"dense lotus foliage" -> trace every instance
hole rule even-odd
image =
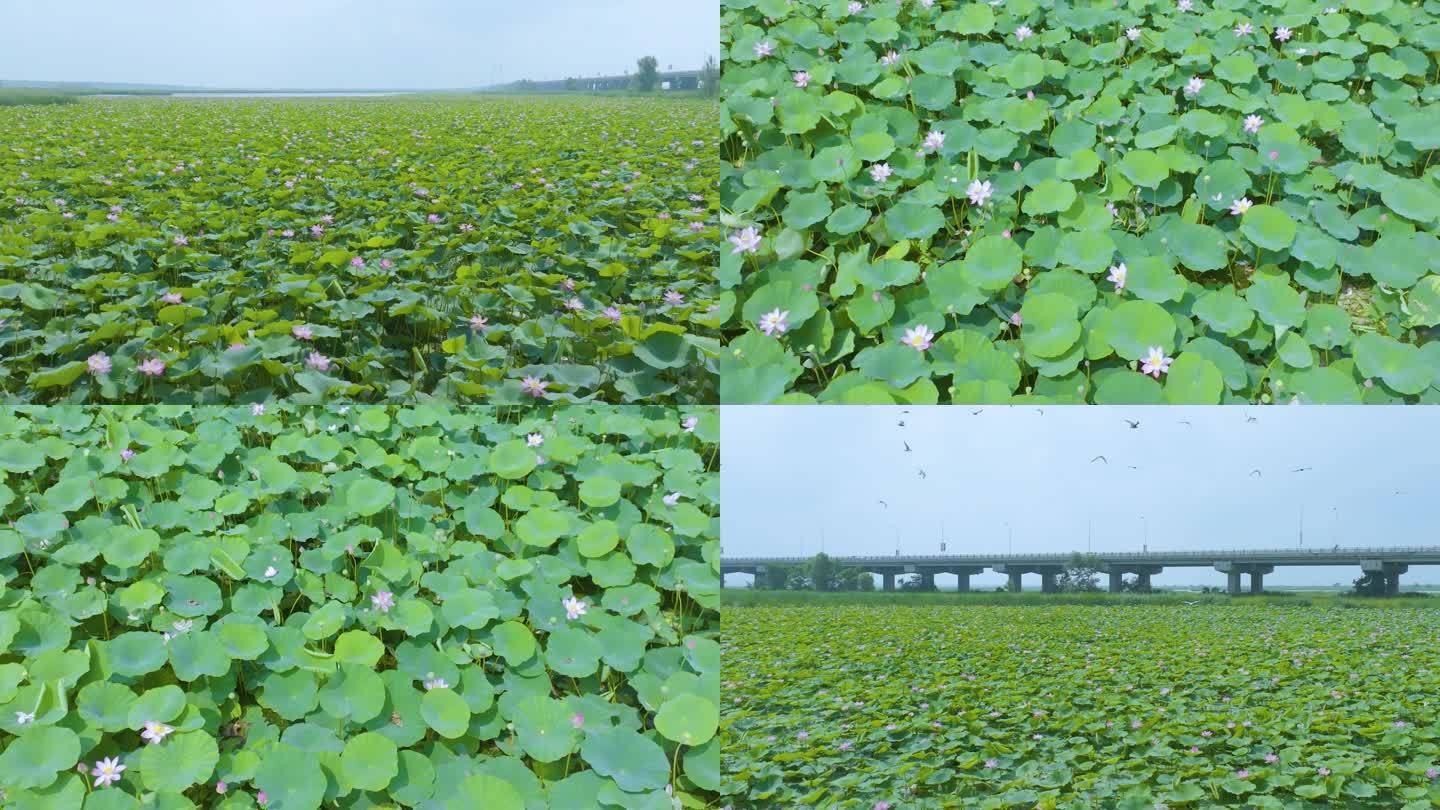
[[[1123,607],[729,607],[723,612],[723,798],[737,808],[795,806],[854,808],[1115,808],[1146,810],[1156,807],[1351,808],[1428,808],[1440,801],[1440,712],[1435,613],[1428,609],[1328,609],[1233,606],[1196,608],[1146,605]]]
[[[313,402],[328,398],[408,402],[427,392],[466,402],[497,403],[536,399],[676,403],[715,401],[719,316],[714,266],[717,230],[715,104],[694,99],[478,98],[462,100],[218,101],[134,99],[0,110],[0,396],[34,402],[229,403],[280,396]]]
[[[21,408],[0,420],[0,804],[31,810],[155,808],[543,808],[700,806],[718,789],[718,418],[712,411],[658,408],[461,409],[360,406]]]
[[[1435,4],[1384,0],[1164,0],[1049,4],[1030,0],[722,0],[722,284],[736,299],[724,327],[723,402],[978,403],[1022,400],[1089,403],[1440,402],[1440,183],[1440,87],[1437,83],[1440,13]]]

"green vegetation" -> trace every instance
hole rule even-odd
[[[643,93],[652,92],[657,87],[659,80],[657,68],[657,61],[655,57],[647,55],[637,60],[637,70],[634,79],[636,89]]]
[[[323,807],[535,808],[704,806],[719,788],[718,697],[718,414],[714,411],[574,406],[556,409],[271,405],[264,407],[18,407],[0,415],[0,802],[28,810],[136,807],[307,810]]]
[[[719,278],[736,303],[724,325],[723,402],[951,403],[1028,402],[1181,404],[1185,403],[1440,403],[1440,84],[1440,18],[1434,5],[1374,0],[1348,4],[1207,2],[1085,4],[722,0],[722,221],[732,246],[722,252]]]
[[[40,89],[16,88],[0,87],[0,107],[30,105],[74,104],[78,99],[78,95],[73,93]]]
[[[591,400],[656,403],[714,401],[722,301],[714,280],[716,189],[713,103],[698,100],[474,97],[449,99],[201,100],[89,100],[80,105],[5,109],[0,119],[0,332],[0,397],[32,402],[236,402],[287,398],[410,402],[427,395],[485,403]]]
[[[1018,601],[1029,594],[972,595],[944,607],[930,603],[943,595],[860,594],[775,594],[813,603],[733,608],[728,592],[722,616],[725,675],[721,733],[724,800],[737,809],[799,806],[846,808],[1180,808],[1428,808],[1440,803],[1440,708],[1432,698],[1440,682],[1434,663],[1440,651],[1430,611],[1300,606],[1287,610],[1274,599],[1236,599],[1223,606],[1168,604],[1168,596],[1046,595],[1043,607],[986,604],[1001,597]],[[1091,597],[1109,609],[1060,602]],[[885,598],[891,605],[846,604]]]

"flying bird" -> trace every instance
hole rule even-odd
[[[1037,413],[1041,414],[1039,415],[1044,415],[1044,413],[1043,409],[1037,408]]]
[[[1137,466],[1131,465],[1127,465],[1129,469],[1133,470],[1137,470],[1140,468]]]
[[[1296,468],[1291,471],[1293,473],[1308,471],[1314,469],[1311,467],[1299,467],[1301,468]]]
[[[1105,456],[1101,455],[1097,455],[1097,456],[1091,459],[1089,463],[1093,463],[1098,460],[1104,462],[1108,464],[1108,460]]]
[[[1132,429],[1137,429],[1141,423],[1137,420],[1133,420],[1121,418]]]
[[[1193,427],[1193,424],[1190,422],[1185,420],[1181,420],[1177,423]]]
[[[1251,416],[1247,413],[1246,416],[1246,423],[1253,423],[1258,421],[1255,417]]]
[[[973,410],[971,411],[971,415],[977,415],[983,412],[983,409],[976,409],[978,410]]]
[[[923,469],[917,469],[918,474],[921,479],[925,479],[927,476]]]
[[[912,452],[911,448],[908,444],[908,442],[901,441],[904,446],[905,452]]]
[[[1253,469],[1250,474],[1251,477],[1263,477],[1262,472],[1258,469]]]
[[[1182,604],[1189,606],[1194,606],[1202,603],[1198,600],[1194,600],[1192,601],[1184,601]]]
[[[882,500],[877,500],[878,503],[884,507],[888,509],[888,504],[886,501]]]
[[[905,421],[901,420],[896,424],[900,427],[905,427],[906,425]]]

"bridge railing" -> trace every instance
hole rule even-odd
[[[1243,560],[1249,558],[1285,558],[1320,557],[1342,558],[1395,555],[1440,555],[1440,546],[1390,546],[1384,547],[1301,548],[1264,549],[1223,549],[1199,551],[1106,552],[1087,554],[1103,562],[1150,561],[1165,559],[1210,560]],[[874,556],[837,556],[831,558],[838,564],[874,564],[955,563],[994,564],[1046,562],[1067,562],[1073,558],[1074,552],[1045,554],[965,554]],[[790,565],[808,563],[814,557],[736,557],[722,560],[722,565],[749,565],[762,564]]]

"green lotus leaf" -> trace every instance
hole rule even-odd
[[[341,756],[341,765],[345,779],[349,784],[362,790],[375,791],[384,790],[399,773],[398,750],[396,744],[386,737],[374,732],[364,732],[348,740]]]
[[[1268,205],[1260,204],[1252,207],[1242,215],[1240,228],[1241,232],[1253,243],[1268,250],[1282,250],[1290,246],[1296,235],[1296,222],[1282,210]]]

